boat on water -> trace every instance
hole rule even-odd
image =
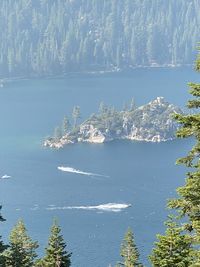
[[[8,179],[12,177],[6,174],[2,176],[1,175],[1,179]]]

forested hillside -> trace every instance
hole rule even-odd
[[[0,76],[19,76],[59,74],[71,71],[82,71],[122,69],[135,66],[191,64],[194,59],[195,51],[200,34],[200,0],[194,0],[81,0],[0,0],[0,7]]]

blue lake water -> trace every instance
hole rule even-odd
[[[53,218],[58,218],[69,250],[73,252],[72,267],[106,267],[110,264],[114,265],[119,259],[120,245],[125,232],[129,226],[133,229],[136,241],[140,251],[142,261],[149,267],[147,256],[151,250],[156,234],[164,231],[163,223],[168,213],[165,209],[167,199],[175,196],[175,188],[184,183],[185,168],[175,165],[175,159],[185,154],[192,144],[192,140],[177,140],[170,142],[155,144],[139,142],[118,141],[100,145],[84,144],[71,145],[62,150],[57,151],[43,148],[41,144],[44,137],[52,133],[55,127],[61,123],[64,115],[70,114],[74,104],[81,107],[82,120],[92,113],[97,111],[101,101],[114,106],[119,109],[133,97],[138,105],[144,104],[159,96],[163,96],[169,101],[183,108],[189,96],[187,92],[187,82],[199,80],[198,74],[188,68],[181,69],[142,69],[124,73],[114,73],[98,75],[84,74],[70,75],[64,78],[23,80],[8,82],[0,90],[0,120],[1,124],[0,139],[0,175],[12,175],[11,179],[0,180],[0,202],[3,206],[3,214],[7,221],[0,226],[3,237],[6,241],[8,234],[18,219],[23,218],[32,237],[40,242],[40,256],[46,244]],[[100,209],[84,209],[84,207],[102,205],[107,203],[128,204],[132,206],[117,212],[112,210],[108,211]],[[58,171],[57,166],[66,166],[75,168],[82,171],[100,174],[109,177],[90,176]]]

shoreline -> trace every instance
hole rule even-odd
[[[49,148],[54,150],[54,149],[58,150],[63,149],[68,145],[73,145],[82,143],[96,145],[104,144],[117,141],[138,142],[136,143],[147,143],[156,144],[169,142],[173,141],[177,139],[176,137],[172,138],[156,140],[145,139],[135,138],[124,137],[120,138],[115,138],[101,142],[94,142],[90,140],[78,141],[68,141],[65,143],[61,141],[56,141],[58,142],[53,141],[45,140],[42,145],[45,148]]]
[[[80,71],[76,71],[68,72],[61,74],[56,74],[58,75],[53,74],[45,75],[40,75],[20,76],[15,76],[11,77],[7,76],[3,77],[0,77],[0,81],[3,83],[26,80],[35,79],[50,79],[61,78],[65,78],[71,75],[101,75],[113,73],[122,73],[127,71],[143,69],[165,69],[163,68],[169,69],[173,69],[188,68],[194,65],[195,64],[182,64],[184,65],[179,64],[175,65],[169,64],[165,64],[163,65],[144,65],[130,66],[126,68],[116,68],[108,70],[103,70]]]

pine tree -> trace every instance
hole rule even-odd
[[[80,107],[78,106],[76,106],[73,108],[72,115],[74,122],[74,128],[76,128],[78,119],[80,118]]]
[[[149,257],[153,267],[161,267],[159,266],[166,267],[178,267],[182,266],[187,267],[193,262],[194,256],[194,251],[192,247],[192,239],[190,235],[184,233],[184,227],[182,227],[178,226],[178,225],[173,218],[169,216],[169,219],[165,224],[167,227],[165,234],[166,235],[157,235],[158,242],[155,242],[155,247],[152,252],[152,255]]]
[[[133,98],[132,98],[130,106],[130,111],[135,111],[136,107],[135,99]]]
[[[46,249],[46,254],[43,260],[44,267],[67,267],[71,266],[71,253],[68,253],[66,250],[66,245],[64,241],[63,236],[60,234],[61,230],[56,221],[55,221],[51,229],[51,234],[49,238],[48,246]]]
[[[5,250],[3,254],[5,257],[6,265],[4,266],[9,267],[29,267],[34,266],[34,261],[37,256],[36,251],[38,247],[38,246],[37,242],[32,241],[32,239],[28,236],[26,228],[22,220],[20,220],[16,225],[11,232],[9,239],[10,239],[9,246],[9,248]]]
[[[107,108],[105,104],[103,103],[105,102],[100,102],[99,109],[99,111],[100,115],[104,115],[107,111]]]
[[[63,128],[62,126],[63,130],[63,135],[66,135],[69,130],[70,124],[69,120],[67,116],[65,116],[63,120]]]
[[[126,233],[122,244],[120,253],[122,258],[123,258],[123,262],[120,262],[116,265],[118,266],[133,267],[138,266],[142,266],[139,262],[139,253],[137,248],[135,244],[133,233],[130,228],[129,228]]]
[[[54,139],[57,141],[59,141],[62,136],[62,132],[60,127],[56,127],[54,131]]]

